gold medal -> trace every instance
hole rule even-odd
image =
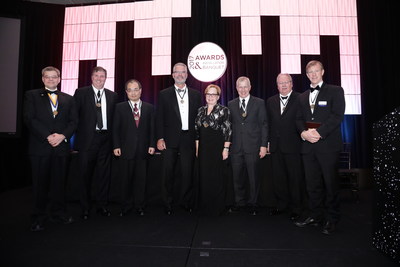
[[[179,101],[183,104],[184,104],[184,100],[182,99]]]
[[[58,113],[58,111],[56,110],[55,111],[54,109],[53,114],[55,117]]]
[[[247,115],[247,113],[245,111],[243,114],[242,112],[242,117],[244,117],[244,119]]]
[[[204,122],[203,125],[206,129],[209,125],[208,123]]]
[[[315,105],[313,104],[311,104],[310,107],[312,109],[314,109]]]
[[[96,107],[101,107],[101,103],[96,103]]]
[[[134,116],[134,120],[139,120],[139,117],[138,116]]]

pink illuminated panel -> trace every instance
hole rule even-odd
[[[346,114],[361,114],[360,79],[357,20],[356,0],[221,0],[221,17],[241,16],[242,42],[242,54],[261,54],[261,39],[256,31],[258,25],[254,22],[261,16],[280,16],[281,72],[296,74],[301,74],[301,55],[315,55],[320,54],[320,36],[328,35],[339,36],[341,79],[346,96]]]
[[[281,71],[294,74],[301,74],[301,55],[311,55],[320,53],[320,36],[327,35],[339,36],[339,41],[342,85],[345,90],[347,104],[346,109],[347,114],[361,114],[360,95],[360,76],[356,0],[221,0],[221,17],[241,17],[242,49],[242,55],[262,55],[262,33],[260,16],[280,16]],[[106,68],[108,72],[107,87],[114,90],[114,84],[116,21],[135,21],[135,27],[131,38],[152,38],[152,75],[169,75],[171,71],[171,61],[172,17],[191,17],[191,0],[154,0],[136,2],[72,7],[66,8],[65,18],[62,72],[62,88],[68,93],[73,94],[78,82],[79,60],[97,60],[97,64]]]
[[[108,76],[106,83],[107,88],[114,90],[115,62],[116,22],[121,21],[135,21],[135,27],[132,33],[132,38],[152,38],[152,75],[167,75],[171,74],[171,53],[172,17],[191,17],[191,0],[154,0],[130,3],[126,3],[72,7],[66,8],[65,15],[62,72],[62,87],[65,92],[73,94],[78,84],[79,60],[97,60],[97,65],[107,68]]]

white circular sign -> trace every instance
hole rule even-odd
[[[212,82],[217,80],[225,73],[227,66],[227,61],[226,56],[222,48],[214,43],[208,42],[204,42],[197,45],[193,48],[189,54],[188,59],[188,68],[191,74],[198,80],[204,82]]]

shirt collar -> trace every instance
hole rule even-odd
[[[58,90],[57,88],[53,89],[48,89],[50,88],[45,87],[46,90],[54,92]]]
[[[286,96],[289,97],[286,99],[288,99],[293,91],[292,89]],[[280,94],[279,93],[280,98],[282,97],[286,97],[284,96]]]
[[[249,100],[250,96],[250,93],[247,97],[243,98],[239,97],[240,102],[242,102],[243,99],[245,99],[246,104]]]
[[[322,80],[320,83],[319,82],[317,86],[321,87],[319,88],[321,89],[323,82]],[[310,86],[311,87],[312,87],[311,83]]]
[[[177,87],[174,83],[174,85],[175,89],[178,90],[178,89],[182,90],[186,90],[187,88],[186,83],[185,86],[182,88]]]
[[[92,84],[92,87],[95,93],[97,93],[98,90],[100,90],[101,94],[104,89],[104,87],[100,89],[95,88]]]
[[[139,99],[139,100],[135,102],[136,101],[127,100],[129,101],[130,101],[130,102],[132,105],[137,104],[137,106],[140,106],[141,102],[141,99]]]

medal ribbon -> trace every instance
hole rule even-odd
[[[48,93],[48,94],[50,101],[51,104],[54,109],[53,113],[54,115],[54,111],[57,111],[58,107],[58,95],[54,93],[52,94]]]

